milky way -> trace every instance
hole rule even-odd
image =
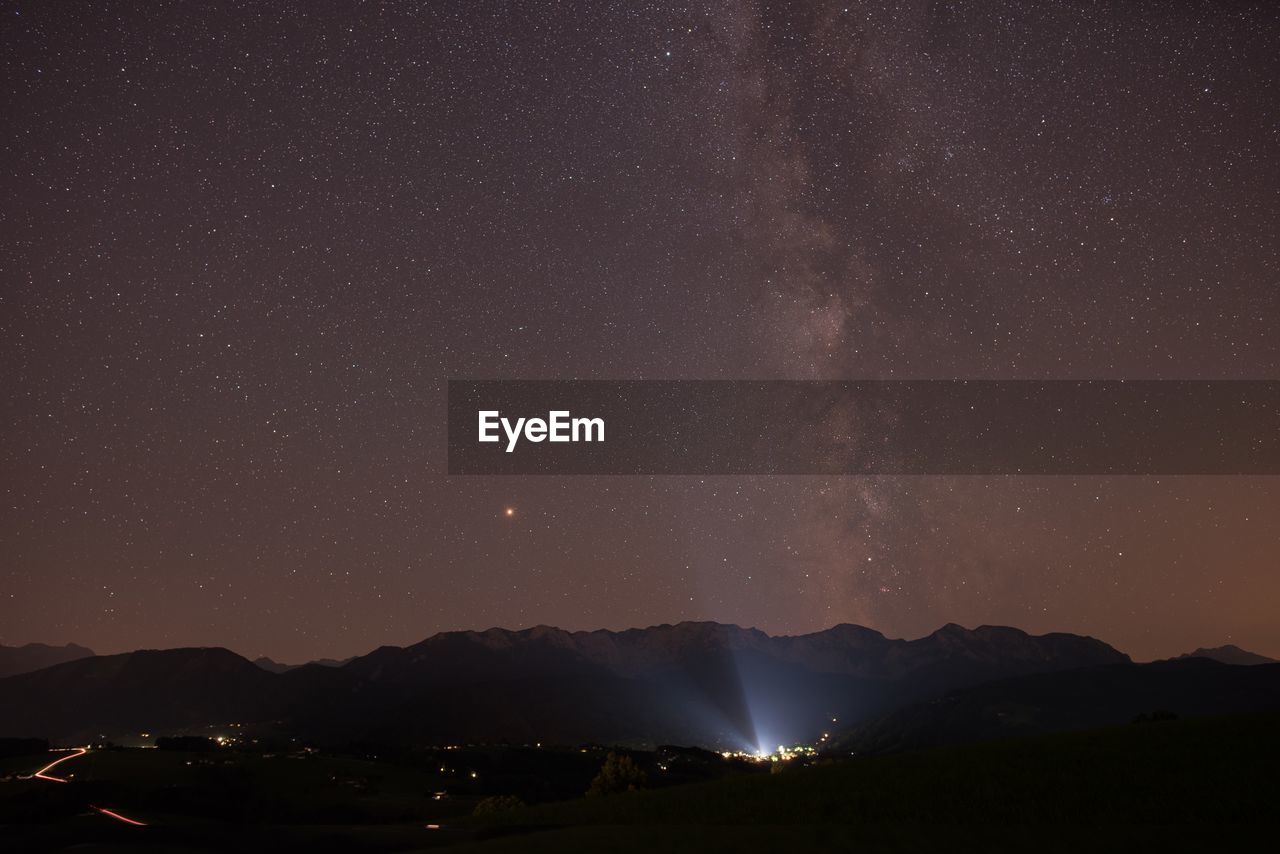
[[[1280,156],[1280,9],[1263,2],[886,2],[656,4],[652,3],[4,4],[0,28],[0,393],[6,418],[0,457],[0,643],[76,641],[106,652],[143,646],[220,645],[286,660],[347,655],[449,629],[544,624],[593,629],[707,618],[795,633],[846,621],[912,637],[950,621],[1093,633],[1142,658],[1228,642],[1280,655],[1280,484],[1269,478],[451,478],[444,475],[444,380],[463,378],[1280,378]]]

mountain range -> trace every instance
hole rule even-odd
[[[807,635],[777,637],[731,625],[689,622],[623,631],[570,632],[550,627],[440,633],[409,647],[385,647],[346,661],[291,666],[247,659],[221,648],[155,650],[82,658],[0,680],[0,735],[43,736],[62,742],[143,733],[181,733],[236,722],[319,742],[433,744],[484,741],[641,744],[678,743],[749,751],[800,742],[874,748],[920,740],[913,728],[943,726],[921,710],[987,708],[984,689],[1017,706],[1022,692],[1055,697],[1062,715],[1041,714],[1036,729],[1070,728],[1079,719],[1125,721],[1153,706],[1154,698],[1197,696],[1215,679],[1226,680],[1206,702],[1179,705],[1191,715],[1216,711],[1214,696],[1232,696],[1217,705],[1231,710],[1269,704],[1280,678],[1268,667],[1254,668],[1253,689],[1212,673],[1242,669],[1199,659],[1135,666],[1125,654],[1094,638],[1062,633],[1033,636],[1015,628],[984,626],[971,630],[952,624],[916,640],[890,639],[871,629],[845,624]],[[959,740],[989,731],[954,713],[943,729]]]

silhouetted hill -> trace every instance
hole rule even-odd
[[[953,692],[933,700],[907,706],[877,720],[860,725],[836,740],[832,748],[843,752],[880,753],[1013,736],[1075,730],[1129,723],[1140,717],[1194,717],[1280,710],[1280,664],[1249,666],[1226,665],[1206,659],[1190,658],[1143,664],[1116,665],[1028,675],[982,684]]]
[[[38,643],[30,643],[22,646],[12,647],[0,645],[0,678],[33,671],[68,661],[93,656],[94,652],[87,648],[71,643],[59,647]]]
[[[263,669],[273,673],[282,673],[306,665],[289,664],[278,662],[265,655],[254,659],[252,663]],[[352,658],[341,660],[322,658],[307,663],[329,667],[341,667],[353,660]]]
[[[1066,634],[1032,636],[1013,628],[948,626],[917,640],[891,640],[872,630],[846,625],[807,635],[775,638],[757,630],[713,623],[683,623],[624,631],[569,632],[541,625],[524,631],[443,632],[406,648],[384,647],[336,668],[313,663],[274,672],[223,649],[149,651],[77,661],[0,682],[0,694],[17,699],[0,710],[0,733],[66,738],[72,735],[150,732],[215,723],[281,721],[291,732],[319,739],[440,743],[462,741],[684,743],[744,749],[815,740],[837,722],[848,725],[946,690],[1015,675],[1128,662],[1127,657],[1098,640]]]
[[[262,656],[253,660],[253,664],[271,673],[282,673],[295,668],[297,665],[286,664],[277,662],[266,656]]]
[[[1237,646],[1230,644],[1212,648],[1199,648],[1193,652],[1178,656],[1175,660],[1180,660],[1190,658],[1202,658],[1217,661],[1224,664],[1237,665],[1253,665],[1277,663],[1277,660],[1242,649]]]
[[[0,695],[7,699],[0,707],[0,732],[83,739],[105,734],[163,731],[191,726],[270,718],[286,704],[282,681],[228,650],[219,648],[150,650],[81,659],[0,680]]]

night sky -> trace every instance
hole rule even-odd
[[[781,378],[1280,379],[1280,7],[1271,2],[1113,2],[505,3],[0,3],[0,643],[76,641],[100,651],[207,644],[294,661],[414,642],[438,630],[543,624],[588,630],[707,618],[791,634],[851,621],[912,638],[950,621],[1091,633],[1142,659],[1228,642],[1280,656],[1280,477],[447,478],[444,391],[447,378]]]

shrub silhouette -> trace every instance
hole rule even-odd
[[[644,786],[647,780],[646,775],[628,755],[609,752],[599,772],[593,780],[586,794],[589,797],[633,791]]]

